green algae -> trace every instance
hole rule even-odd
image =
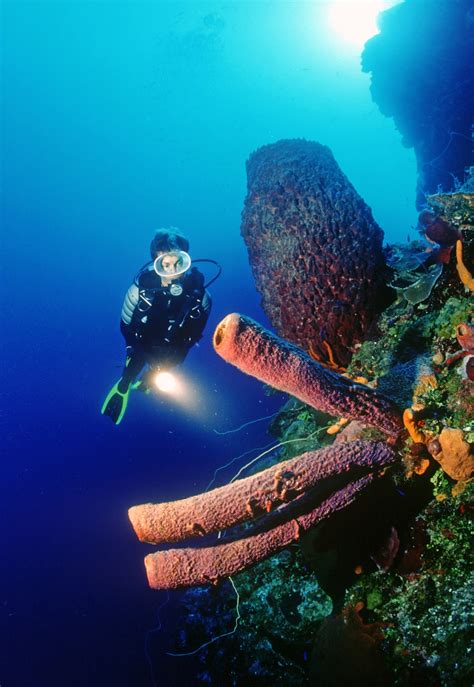
[[[420,276],[415,276],[409,285],[402,286],[397,286],[397,282],[393,281],[391,285],[397,292],[399,296],[403,298],[412,305],[416,305],[423,302],[429,297],[436,283],[442,272],[442,264],[435,264],[428,268],[425,273]]]
[[[464,298],[458,298],[452,297],[448,299],[437,315],[434,322],[434,327],[435,343],[444,339],[448,340],[453,344],[454,333],[458,324],[465,322],[474,322],[474,310],[472,298],[467,296]]]

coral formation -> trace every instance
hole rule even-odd
[[[307,687],[307,669],[312,649],[314,629],[332,611],[331,601],[321,588],[314,584],[314,574],[307,569],[303,556],[298,547],[291,547],[256,565],[236,578],[239,600],[240,619],[238,630],[217,642],[207,645],[197,654],[201,667],[195,684],[215,684],[219,687],[234,687],[238,685],[254,687]],[[216,587],[191,588],[182,594],[182,609],[174,607],[172,615],[178,614],[179,632],[168,634],[173,652],[186,652],[229,630],[232,626],[235,613],[235,597],[229,584],[224,583]]]
[[[324,685],[324,687],[339,687],[345,683],[354,687],[384,687],[391,681],[381,646],[383,634],[379,623],[365,624],[359,614],[364,605],[360,603],[345,608],[341,614],[330,616],[322,622],[315,639],[310,668],[310,680],[316,685]]]
[[[365,606],[361,614],[366,622],[381,622],[384,636],[383,653],[391,674],[389,683],[397,687],[465,687],[472,684],[472,659],[469,648],[469,633],[472,626],[472,521],[469,516],[469,510],[472,506],[472,485],[459,496],[450,497],[446,476],[439,470],[432,479],[435,498],[403,533],[402,546],[393,568],[385,573],[375,571],[359,577],[347,592],[345,602],[353,605],[361,602]]]
[[[469,379],[470,381],[474,381],[474,372],[472,363],[474,358],[474,325],[467,323],[460,323],[456,329],[458,342],[461,346],[461,350],[455,352],[445,359],[441,354],[438,354],[439,359],[438,364],[447,366],[464,359],[464,363],[461,369],[461,373],[465,379]]]
[[[339,168],[328,148],[317,143],[300,139],[282,141],[262,147],[252,154],[247,163],[248,191],[242,216],[241,232],[249,250],[249,257],[257,288],[262,296],[262,305],[273,327],[280,336],[306,350],[311,349],[321,361],[328,360],[328,347],[338,366],[347,366],[355,346],[366,338],[376,317],[392,298],[386,279],[387,271],[382,249],[383,232],[374,221],[370,210]]]
[[[392,526],[389,535],[383,544],[371,557],[376,564],[379,570],[386,572],[391,568],[397,556],[400,546],[400,542],[396,528]]]
[[[463,258],[462,241],[458,240],[456,243],[456,250],[457,270],[462,283],[471,291],[474,291],[474,278],[471,272],[467,267],[464,262]]]
[[[397,435],[402,427],[401,410],[391,399],[365,385],[359,384],[322,366],[301,350],[276,336],[249,318],[235,313],[227,316],[217,327],[214,336],[214,348],[219,355],[248,374],[252,375],[278,389],[290,394],[317,409],[330,414],[356,420],[361,420],[393,436]]]
[[[469,453],[474,442],[473,383],[457,364],[470,359],[473,319],[472,300],[457,276],[455,251],[451,251],[436,284],[424,300],[414,304],[402,297],[383,313],[378,323],[381,337],[376,341],[365,341],[352,358],[347,374],[364,377],[403,407],[411,407],[413,423],[423,440],[419,443],[402,433],[398,443],[402,462],[372,488],[360,494],[353,503],[319,522],[280,554],[236,576],[235,582],[240,591],[241,579],[249,599],[244,613],[258,626],[255,632],[247,625],[219,651],[219,675],[231,673],[228,684],[286,684],[280,673],[287,668],[293,684],[306,687],[317,679],[329,683],[343,672],[342,681],[357,684],[357,659],[365,652],[360,673],[363,684],[390,684],[399,687],[463,687],[472,682],[465,636],[470,623],[469,576],[472,565],[469,516],[472,511],[472,485],[467,477],[473,463]],[[309,593],[311,576],[308,568],[313,571],[313,592],[327,591],[333,600],[333,614],[324,622],[325,613],[308,615],[305,633],[315,643],[312,653],[305,644],[292,642],[292,629],[283,637],[275,626],[265,629],[266,614],[256,616],[256,608],[271,597],[270,622],[277,622],[276,610],[288,603],[287,588],[276,584],[279,570],[291,588],[291,597]],[[291,398],[270,427],[279,440],[314,435],[319,426],[318,442],[335,440],[326,430],[331,418]],[[472,256],[472,206],[469,197],[452,194],[432,198],[438,218],[462,231],[464,255]],[[426,260],[436,254],[418,242],[397,249],[404,271],[424,271]],[[361,420],[349,422],[335,441],[373,441],[384,437]],[[446,436],[459,441],[448,441],[453,456],[464,450],[463,471],[446,474],[439,461]],[[303,551],[300,565],[285,566],[279,556],[287,558]],[[292,455],[292,443],[280,450],[279,461]],[[214,684],[211,668],[204,676],[209,684]]]
[[[436,243],[443,247],[453,246],[460,237],[460,233],[458,229],[450,224],[437,214],[429,210],[425,210],[420,213],[418,221],[422,232],[429,241]]]
[[[440,464],[445,473],[449,475],[452,479],[465,481],[471,478],[474,472],[474,452],[472,447],[465,441],[463,432],[460,428],[454,429],[446,427],[441,432],[438,439],[439,443],[440,451],[432,453],[433,456]]]
[[[474,325],[467,323],[462,323],[457,326],[456,331],[456,337],[463,350],[467,352],[474,352]]]
[[[414,443],[425,443],[425,435],[417,426],[415,414],[412,409],[406,409],[403,414],[403,420],[405,427]]]

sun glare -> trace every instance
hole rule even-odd
[[[379,32],[376,20],[378,14],[390,4],[384,0],[332,0],[328,7],[328,22],[331,29],[341,37],[346,42],[361,48],[368,39]]]

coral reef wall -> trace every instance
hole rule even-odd
[[[406,146],[414,148],[418,167],[417,202],[420,209],[424,204],[425,195],[436,192],[440,186],[445,192],[455,189],[455,179],[463,180],[466,168],[473,164],[472,151],[472,135],[474,104],[474,80],[472,68],[474,61],[474,3],[470,0],[407,0],[379,15],[380,33],[367,42],[362,57],[363,71],[371,73],[371,95],[383,114],[393,118]]]
[[[280,336],[311,352],[319,360],[345,366],[349,361],[355,345],[363,341],[376,317],[391,299],[391,292],[386,286],[386,267],[382,249],[383,233],[374,220],[370,210],[337,165],[329,148],[314,142],[299,139],[282,141],[262,147],[253,153],[247,163],[248,191],[242,215],[241,232],[248,248],[250,262],[258,289],[262,296],[262,305],[272,325]]]

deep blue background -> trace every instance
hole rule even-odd
[[[266,444],[265,421],[238,433],[219,437],[213,430],[226,430],[275,411],[283,396],[266,397],[260,384],[228,366],[212,352],[211,337],[215,325],[226,313],[239,310],[264,322],[238,226],[246,188],[245,161],[254,148],[281,138],[304,137],[329,145],[345,173],[372,208],[389,241],[404,241],[414,222],[414,161],[389,120],[383,119],[370,99],[368,77],[360,73],[358,51],[328,32],[325,2],[156,2],[4,2],[3,7],[2,85],[2,287],[1,478],[0,683],[2,687],[145,686],[151,684],[144,649],[145,632],[154,625],[162,595],[147,588],[142,559],[148,548],[138,543],[127,520],[127,507],[141,501],[173,499],[203,490],[216,467],[250,447]],[[120,373],[124,350],[118,326],[122,298],[136,270],[148,259],[148,245],[156,228],[173,224],[189,235],[193,257],[217,258],[225,271],[211,289],[215,305],[203,341],[189,356],[182,371],[193,390],[194,408],[135,395],[119,428],[98,414],[103,398]],[[161,685],[184,684],[185,659],[162,660]]]

